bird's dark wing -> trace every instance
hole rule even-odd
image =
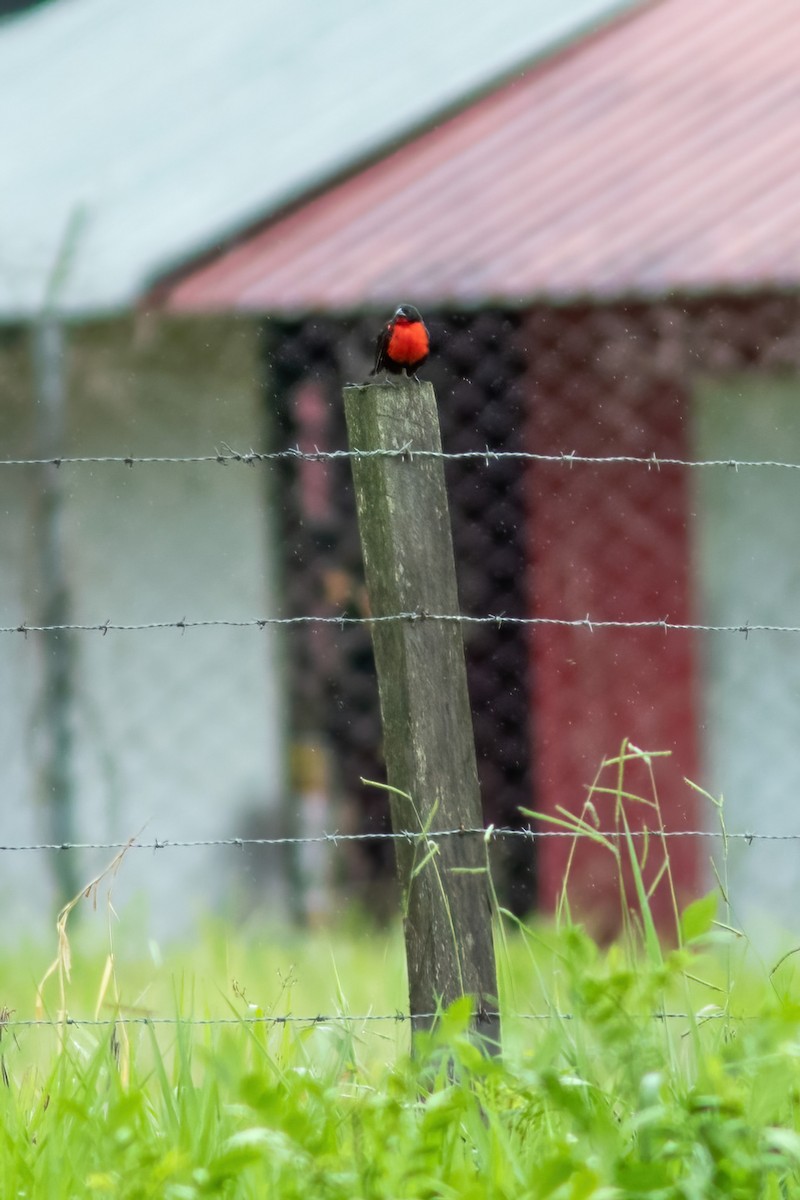
[[[370,373],[372,375],[376,375],[387,371],[388,367],[387,363],[386,352],[391,334],[391,323],[387,323],[381,330],[376,340],[376,354],[374,367]]]

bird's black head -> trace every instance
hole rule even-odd
[[[421,315],[418,309],[412,305],[408,304],[402,304],[397,309],[394,315],[396,318],[400,317],[412,322],[421,321]]]

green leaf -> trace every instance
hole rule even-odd
[[[800,1135],[792,1129],[779,1127],[767,1127],[764,1131],[764,1139],[769,1149],[775,1151],[800,1162]]]
[[[681,916],[681,934],[684,942],[691,942],[709,933],[716,918],[719,897],[717,891],[713,891],[688,905],[684,910]]]
[[[449,1038],[468,1032],[474,1008],[474,1002],[471,996],[464,995],[452,1002],[447,1008],[442,1017],[440,1029],[444,1038]]]

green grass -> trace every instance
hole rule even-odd
[[[173,1014],[177,1025],[5,1027],[0,1043],[5,1075],[0,1084],[0,1196],[7,1197],[254,1198],[499,1198],[706,1200],[800,1197],[800,1000],[794,955],[764,965],[732,927],[722,859],[718,893],[678,915],[670,944],[660,941],[649,915],[651,892],[627,815],[640,798],[624,796],[624,750],[618,785],[609,801],[622,836],[606,849],[626,865],[634,910],[617,945],[601,950],[570,915],[567,885],[555,925],[523,926],[506,918],[499,943],[504,1023],[504,1056],[484,1058],[470,1036],[468,1003],[457,1003],[410,1057],[407,1024],[350,1019],[406,1008],[402,938],[352,926],[317,934],[209,929],[199,948],[140,961],[125,956],[125,921],[113,929],[117,951],[112,964],[88,925],[69,947],[70,927],[63,926],[59,957],[40,994],[50,1015],[114,1017]],[[11,1021],[32,1015],[36,990],[54,954],[29,949],[0,961],[0,1004],[16,1010]],[[319,1022],[252,1023],[260,1015],[327,1017]],[[656,876],[669,886],[667,859]],[[231,1024],[192,1024],[218,1016]]]
[[[469,1038],[467,1010],[457,1005],[411,1060],[403,1046],[407,1027],[331,1021],[320,1024],[127,1026],[127,1047],[106,1028],[26,1029],[7,1030],[1,1044],[9,1084],[0,1087],[0,1175],[3,1197],[348,1197],[645,1197],[780,1197],[800,1194],[800,1012],[789,959],[770,981],[737,956],[727,992],[727,948],[669,951],[657,967],[619,947],[602,953],[577,926],[559,932],[510,933],[504,972],[525,1010],[551,1014],[541,1021],[506,1019],[504,1058],[484,1059]],[[391,1003],[382,975],[400,970],[400,943],[393,935],[388,955],[377,937],[336,938],[336,965],[354,967],[353,987],[379,991]],[[281,978],[273,978],[270,1008],[316,1014],[324,938],[300,941],[291,964],[292,1003]],[[184,1016],[232,1012],[223,994],[211,988],[212,1004],[199,1003],[200,985],[173,998],[172,1011]],[[224,941],[232,959],[249,959],[255,949],[215,932],[203,948],[210,964],[219,963]],[[659,1018],[652,1013],[704,1010],[711,994],[713,1006],[702,1017]],[[77,961],[73,970],[101,978],[104,961]],[[278,962],[288,951],[261,947],[262,962]],[[227,982],[234,1011],[252,1013]],[[331,968],[329,998],[339,996]],[[686,981],[687,968],[706,983]],[[132,978],[145,970],[131,963]]]

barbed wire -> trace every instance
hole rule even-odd
[[[347,626],[369,626],[395,622],[432,622],[476,625],[584,628],[591,632],[599,629],[658,630],[665,632],[737,633],[746,636],[759,632],[794,634],[800,633],[800,626],[745,622],[729,625],[714,625],[670,621],[667,617],[632,621],[596,618],[587,615],[582,618],[527,617],[502,614],[473,615],[432,613],[421,608],[416,610],[375,616],[309,615],[276,617],[186,619],[139,622],[116,622],[109,619],[96,623],[35,624],[22,621],[15,625],[0,626],[0,634],[95,632],[105,635],[111,632],[139,632],[172,629],[182,631],[214,627],[264,629],[268,627],[286,627],[310,625]]]
[[[695,460],[649,455],[581,455],[574,451],[548,454],[524,451],[493,450],[488,448],[457,452],[416,449],[409,442],[398,448],[324,450],[301,450],[299,446],[273,451],[237,451],[228,446],[208,454],[186,455],[68,455],[47,458],[24,458],[0,459],[0,467],[60,467],[78,465],[121,465],[129,467],[141,465],[238,464],[252,466],[262,463],[286,461],[325,462],[379,458],[400,459],[410,462],[415,458],[492,463],[508,460],[568,466],[581,465],[603,466],[610,465],[635,465],[657,470],[663,467],[703,468],[800,470],[800,463],[772,460],[739,460],[730,458]]]
[[[377,842],[429,842],[452,838],[479,837],[488,843],[505,838],[520,838],[528,840],[575,838],[621,840],[628,837],[661,839],[690,838],[743,841],[749,844],[755,841],[800,841],[800,832],[779,833],[715,830],[680,830],[643,829],[623,830],[513,828],[488,826],[422,831],[382,831],[355,833],[323,833],[318,835],[279,837],[241,837],[190,839],[155,839],[146,842],[133,839],[122,841],[10,844],[0,845],[0,852],[53,852],[109,850],[147,850],[155,852],[170,849],[188,849],[208,847],[229,847],[241,849],[252,847],[270,847]]]
[[[412,1023],[435,1020],[441,1017],[440,1011],[414,1014],[398,1011],[393,1013],[379,1014],[370,1013],[353,1015],[344,1013],[324,1015],[244,1015],[237,1017],[211,1017],[203,1018],[181,1017],[137,1016],[124,1015],[108,1018],[10,1018],[0,1021],[0,1034],[26,1028],[113,1028],[117,1025],[191,1027],[262,1025],[283,1026],[291,1024],[300,1024],[308,1026],[341,1023],[355,1024],[375,1022]],[[556,1020],[571,1021],[579,1019],[577,1013],[556,1011],[537,1013],[504,1013],[494,1010],[476,1013],[476,1021],[501,1019],[506,1020],[535,1021]],[[744,1020],[743,1017],[734,1016],[718,1010],[702,1011],[696,1013],[678,1012],[656,1012],[631,1015],[647,1020],[663,1021],[672,1020],[695,1020],[703,1022],[712,1019]]]

